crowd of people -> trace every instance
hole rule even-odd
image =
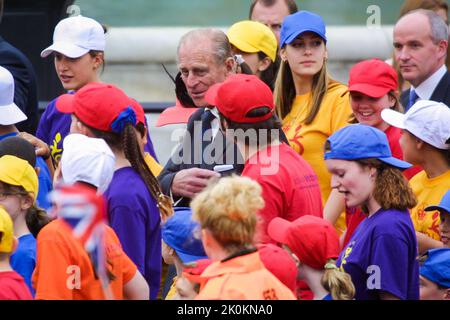
[[[0,299],[23,300],[37,299],[87,300],[118,299],[229,300],[450,300],[450,74],[447,69],[449,33],[447,2],[440,0],[406,1],[393,30],[392,62],[375,57],[356,63],[350,70],[347,85],[332,78],[328,72],[327,26],[320,14],[298,9],[294,0],[252,0],[248,20],[235,22],[226,33],[218,29],[195,29],[182,36],[177,47],[176,106],[169,117],[186,123],[186,134],[166,164],[158,164],[143,106],[115,85],[100,81],[105,61],[106,30],[98,21],[81,15],[62,19],[55,27],[52,44],[41,52],[42,59],[51,56],[65,93],[49,103],[33,131],[34,114],[17,96],[19,75],[0,59]]]

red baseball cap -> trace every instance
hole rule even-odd
[[[257,77],[253,75],[239,74],[235,74],[227,78],[224,82],[213,85],[208,90],[205,96],[205,100],[211,105],[217,107],[220,113],[228,119],[238,123],[254,123],[264,121],[272,117],[274,108],[274,103],[272,91],[266,84]],[[268,107],[271,111],[261,117],[248,117],[247,115],[250,111],[262,107]]]
[[[303,263],[315,269],[322,270],[329,259],[334,259],[338,258],[340,250],[338,235],[333,225],[326,220],[315,216],[305,215],[292,222],[286,220],[278,217],[273,219],[268,226],[268,233],[271,238],[280,243],[288,246],[291,250],[299,259]]]
[[[350,92],[356,91],[373,98],[379,98],[391,91],[396,91],[398,88],[398,75],[394,68],[379,59],[373,59],[360,62],[354,65],[350,70],[348,87]]]
[[[137,119],[136,124],[141,123],[145,126],[146,126],[145,116],[145,112],[143,108],[139,102],[134,99],[130,98],[131,106],[135,113]]]
[[[176,105],[172,107],[167,108],[162,112],[158,118],[155,127],[159,127],[171,124],[182,124],[187,123],[191,115],[199,109],[190,107],[185,107],[180,103],[178,99],[176,101]]]
[[[281,282],[295,293],[296,292],[297,274],[297,266],[294,260],[288,252],[282,248],[273,244],[266,243],[268,244],[261,244],[257,245],[258,250],[261,260],[266,268],[281,281]]]
[[[131,100],[122,90],[111,84],[97,83],[89,83],[83,87],[74,94],[66,94],[59,97],[56,103],[56,109],[63,113],[72,113],[84,123],[96,129],[103,131],[114,131],[112,127],[113,123],[123,111],[132,106]],[[133,111],[134,118],[133,125],[135,124],[136,116]]]

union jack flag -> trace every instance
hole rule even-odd
[[[105,201],[102,195],[97,194],[96,190],[87,186],[81,184],[61,185],[50,194],[50,199],[53,204],[51,215],[64,220],[71,228],[74,236],[81,244],[89,255],[95,273],[98,277],[102,284],[106,299],[112,299],[113,297],[109,287],[109,281],[107,273],[105,252],[104,245],[104,234],[106,219],[106,210]]]

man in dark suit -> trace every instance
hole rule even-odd
[[[224,136],[220,129],[219,117],[217,109],[206,102],[204,97],[209,87],[216,83],[222,82],[231,74],[235,72],[235,63],[227,36],[222,31],[213,29],[198,29],[188,33],[181,38],[178,48],[178,65],[182,79],[186,87],[187,92],[198,109],[189,119],[185,136],[177,151],[172,156],[159,176],[159,180],[164,192],[172,195],[177,206],[188,206],[191,199],[205,188],[211,178],[221,176],[213,170],[216,165],[229,165],[228,173],[234,172],[238,174],[242,172],[244,162],[234,142]]]
[[[448,26],[440,16],[433,11],[420,9],[412,11],[401,18],[394,27],[394,54],[403,78],[411,83],[411,88],[402,93],[401,102],[407,111],[417,100],[431,100],[444,103],[450,107],[450,74],[445,65],[448,43]]]

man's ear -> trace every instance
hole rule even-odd
[[[226,71],[227,75],[233,74],[236,73],[236,63],[233,57],[230,57],[226,59],[225,64]]]

